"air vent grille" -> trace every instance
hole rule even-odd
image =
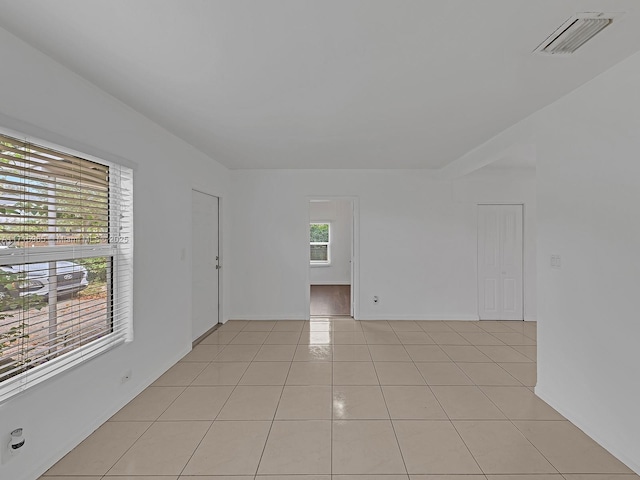
[[[541,53],[555,55],[565,55],[572,54],[579,48],[613,22],[612,16],[607,16],[600,14],[596,17],[591,14],[579,14],[566,22],[541,44],[535,51]]]

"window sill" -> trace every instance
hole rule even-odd
[[[115,333],[111,333],[93,342],[66,353],[32,369],[26,371],[7,380],[3,381],[0,387],[0,404],[4,403],[20,393],[64,372],[78,366],[84,365],[89,360],[117,347],[126,341]]]
[[[324,262],[320,263],[320,262],[318,263],[310,263],[310,267],[314,268],[319,267],[330,267],[332,263],[328,262]]]

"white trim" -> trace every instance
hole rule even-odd
[[[358,320],[383,320],[392,321],[396,320],[433,321],[479,321],[479,317],[476,315],[462,314],[405,314],[398,315],[390,314],[382,315],[376,314],[374,315],[364,315]]]
[[[116,347],[125,343],[125,339],[119,334],[112,333],[98,339],[96,344],[93,342],[73,350],[59,357],[56,357],[37,367],[37,377],[30,376],[28,371],[0,383],[0,405],[5,402],[13,399],[22,393],[62,373],[81,365],[90,360],[115,348]],[[111,335],[115,338],[110,340]]]
[[[230,318],[229,321],[235,320],[238,321],[260,321],[299,320],[309,320],[309,318],[304,318],[304,316],[293,314],[285,314],[281,315],[235,315],[234,318]]]
[[[211,188],[211,186],[206,186],[201,184],[197,182],[193,182],[191,186],[191,190],[194,190],[200,193],[215,197],[222,198],[222,194],[215,188]]]
[[[359,321],[360,309],[360,256],[360,238],[359,234],[360,218],[359,197],[346,195],[325,196],[321,195],[312,195],[306,197],[308,217],[307,222],[312,224],[309,205],[312,200],[319,200],[350,201],[352,208],[352,249],[351,253],[352,257],[351,269],[352,275],[351,288],[351,292],[353,307],[352,317]],[[306,299],[307,311],[304,318],[310,320],[310,288],[306,288]],[[306,283],[309,287],[311,284],[311,269],[307,268]],[[308,251],[308,262],[310,265],[310,251]]]
[[[435,321],[479,321],[478,315],[460,314],[417,314],[399,315],[389,314],[387,315],[366,315],[358,319],[363,321],[378,320],[392,321],[396,320]],[[234,320],[239,321],[262,321],[285,320],[309,320],[309,318],[305,318],[301,315],[291,314],[284,314],[280,315],[236,315],[228,321]]]
[[[19,265],[27,263],[44,263],[52,261],[58,261],[70,259],[74,259],[100,257],[113,257],[118,254],[118,248],[117,244],[112,244],[106,245],[103,244],[99,245],[68,245],[52,247],[37,247],[9,249],[0,249],[0,257],[2,265]]]
[[[360,206],[359,197],[352,197],[352,219],[353,217],[352,226],[352,277],[351,282],[352,306],[353,310],[352,315],[354,319],[359,320],[360,318]]]
[[[223,281],[226,269],[222,269],[225,259],[223,255],[223,197],[216,194],[210,193],[211,189],[192,184],[191,193],[191,202],[193,202],[193,192],[195,192],[217,198],[218,210],[217,218],[218,222],[217,228],[218,232],[218,264],[220,267],[218,270],[218,324],[224,324],[223,317],[224,308],[223,289]],[[193,212],[190,212],[189,219],[189,244],[184,246],[189,253],[185,259],[190,269],[193,267],[192,237],[193,233]],[[193,306],[190,300],[187,307],[187,313],[189,320],[189,326],[190,330],[189,335],[193,340]],[[190,296],[194,288],[192,282],[190,282]],[[189,274],[191,277],[191,270]]]
[[[125,158],[102,150],[48,130],[0,113],[0,133],[20,139],[27,138],[42,146],[58,150],[70,154],[78,156],[97,163],[123,166],[129,168],[135,172],[137,169],[137,163]]]
[[[640,464],[623,452],[619,452],[615,447],[611,445],[595,431],[589,427],[590,423],[578,415],[576,415],[569,409],[562,408],[561,403],[557,401],[554,397],[548,394],[543,386],[537,385],[534,389],[535,394],[587,435],[611,454],[636,473],[640,475]]]
[[[223,268],[225,260],[225,244],[224,239],[225,209],[226,205],[224,196],[219,189],[208,185],[206,186],[196,181],[191,183],[191,191],[195,191],[218,198],[218,247],[219,265],[222,267],[219,273],[218,292],[219,309],[218,314],[218,320],[220,324],[224,324],[229,319],[225,317],[226,312],[225,309],[226,303],[224,302],[225,284],[224,280],[226,276],[227,269]],[[191,302],[189,302],[187,313],[189,319],[191,317]],[[189,232],[192,232],[192,217],[190,214],[189,219]],[[191,245],[185,245],[189,254],[187,259],[190,259],[191,249]],[[192,242],[190,237],[189,242]]]
[[[112,324],[112,331],[58,357],[52,358],[41,364],[0,382],[0,404],[45,381],[65,372],[125,343],[133,340],[133,224],[133,179],[134,169],[130,162],[108,154],[98,157],[86,152],[97,150],[87,147],[87,151],[74,150],[67,145],[83,145],[58,135],[61,143],[55,143],[31,134],[35,129],[49,138],[57,136],[49,132],[0,114],[0,120],[7,120],[9,124],[27,126],[20,132],[0,126],[0,133],[42,147],[69,155],[73,155],[109,168],[109,189],[121,190],[123,185],[127,186],[130,197],[117,198],[110,195],[108,199],[108,220],[110,225],[109,234],[111,239],[121,231],[124,224],[128,227],[123,234],[127,236],[127,242],[116,241],[107,245],[63,245],[51,247],[36,247],[9,249],[0,251],[0,264],[5,265],[65,261],[77,258],[93,258],[106,257],[112,260],[111,273],[115,273],[111,279],[111,301],[106,304]],[[127,274],[126,280],[119,272]]]

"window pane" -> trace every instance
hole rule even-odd
[[[310,242],[329,242],[329,224],[310,224]]]
[[[0,236],[0,245],[7,247],[38,247],[58,245],[108,244],[109,224],[109,167],[6,137],[0,136],[0,222],[2,229]]]
[[[5,380],[98,339],[112,332],[111,304],[108,286],[111,280],[111,257],[101,257],[52,262],[26,264],[0,267],[0,381]]]
[[[88,360],[131,339],[132,255],[132,173],[129,168],[97,160],[90,160],[78,154],[36,144],[24,139],[13,138],[0,132],[0,402],[80,362]]]
[[[310,245],[310,257],[311,261],[328,261],[328,245]]]

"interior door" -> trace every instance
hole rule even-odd
[[[481,320],[523,320],[523,212],[522,205],[479,205],[478,226],[478,286],[479,316]]]
[[[219,198],[193,190],[192,195],[192,331],[192,340],[196,340],[219,322]]]

